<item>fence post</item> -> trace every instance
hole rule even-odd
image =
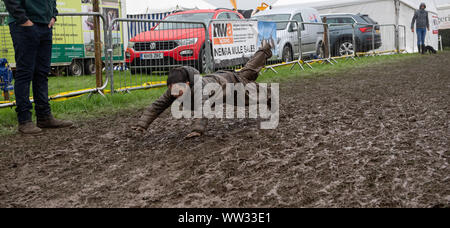
[[[3,95],[5,100],[8,101],[10,100],[9,91],[5,90],[4,92],[3,90]]]
[[[374,56],[376,55],[375,46],[375,24],[372,24],[372,51]]]
[[[323,21],[324,33],[324,37],[323,39],[325,44],[324,47],[324,58],[329,58],[331,57],[330,52],[329,34],[327,23],[327,19],[325,16],[322,21]]]
[[[399,27],[396,25],[394,25],[395,33],[395,40],[396,50],[397,54],[400,54],[400,38]]]
[[[112,35],[110,36],[109,30],[112,25],[115,21],[110,21],[111,25],[109,25],[106,20],[103,20],[104,40],[104,45],[105,65],[105,71],[107,80],[109,79],[110,86],[111,90],[110,93],[113,94],[114,92],[114,83],[113,72],[112,68],[110,72],[109,68],[112,67],[109,65],[113,65],[113,48]]]
[[[298,25],[298,34],[299,50],[299,61],[302,61],[303,60],[302,43],[302,30],[304,26],[303,22],[300,22]]]
[[[352,55],[353,60],[356,60],[358,47],[357,48],[358,43],[357,45],[356,41],[355,26],[356,28],[355,24],[350,25],[352,26],[352,36],[353,52],[353,57]]]
[[[95,51],[95,55],[96,75],[96,82],[97,88],[98,88],[102,87],[103,83],[102,76],[102,59],[101,46],[100,25],[99,16],[94,16],[94,38],[95,48],[94,46]],[[100,11],[99,4],[99,0],[93,0],[93,11],[97,13],[101,12]]]
[[[407,49],[407,30],[406,26],[403,26],[404,34],[404,48],[406,52]]]
[[[107,36],[105,39],[106,44],[107,48],[105,59],[106,71],[110,81],[110,86],[111,94],[115,93],[114,88],[114,78],[113,59],[113,54],[112,33],[112,28],[114,24],[115,23],[119,23],[119,21],[114,20],[112,21],[111,21],[107,28]]]
[[[212,26],[212,23],[208,24],[203,24],[205,29],[205,45],[206,63],[206,73],[208,74],[213,72],[215,67],[214,64],[215,64],[211,47],[212,47],[211,38],[209,32],[209,26]]]

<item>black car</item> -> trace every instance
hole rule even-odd
[[[382,41],[380,31],[380,27],[377,22],[372,19],[367,15],[363,14],[331,14],[327,15],[321,15],[322,19],[326,17],[328,24],[338,24],[342,23],[349,24],[355,24],[355,32],[356,52],[366,52],[380,48],[382,44]],[[330,25],[330,36],[331,52],[333,56],[340,56],[353,54],[355,50],[353,46],[352,38],[353,32],[352,33],[353,27],[349,25]],[[372,43],[373,38],[376,42]]]

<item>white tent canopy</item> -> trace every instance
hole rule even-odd
[[[127,15],[145,14],[149,14],[164,13],[171,12],[177,10],[200,9],[214,9],[218,7],[216,7],[202,0],[126,0],[127,8]]]
[[[430,13],[430,31],[427,36],[426,44],[433,46],[436,50],[438,47],[438,35],[437,33],[439,25],[435,0],[399,0],[400,5],[398,8],[399,12],[397,18],[395,0],[336,0],[332,1],[326,0],[305,0],[301,1],[297,0],[280,0],[272,7],[276,8],[280,7],[298,7],[302,6],[316,8],[320,14],[343,13],[347,13],[358,14],[356,13],[368,14],[369,16],[380,24],[396,24],[405,26],[407,28],[400,30],[400,48],[405,48],[409,52],[417,51],[416,38],[415,34],[412,33],[410,28],[413,15],[415,11],[419,7],[421,2],[425,2],[427,5],[427,9]],[[395,49],[394,30],[392,27],[385,26],[382,35],[383,44],[382,49]]]
[[[444,6],[450,6],[450,0],[435,0],[436,4],[438,8]]]
[[[440,23],[440,29],[444,30],[445,29],[450,29],[450,0],[436,0],[437,8],[438,8],[438,12]]]
[[[262,3],[265,3],[269,5],[273,5],[278,0],[236,0],[237,8],[243,10],[249,10],[256,9],[256,7],[261,6]],[[230,0],[204,0],[207,2],[217,7],[218,8],[228,8],[232,10],[233,6]]]
[[[338,7],[349,6],[357,4],[364,4],[376,2],[381,2],[384,0],[332,0],[334,1],[326,0],[278,0],[274,5],[274,7],[280,6],[293,5],[306,5],[313,8],[325,6],[334,6]],[[427,10],[434,13],[437,13],[436,5],[435,0],[399,0],[404,4],[414,8],[418,9],[420,3],[425,2],[427,5]],[[448,1],[446,0],[440,0],[443,1]]]

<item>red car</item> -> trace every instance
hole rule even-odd
[[[189,65],[195,67],[201,72],[205,72],[206,67],[205,44],[205,33],[204,28],[201,24],[177,23],[168,23],[164,22],[157,25],[149,31],[141,33],[129,40],[129,45],[126,51],[126,62],[130,69],[132,74],[141,73],[150,73],[165,68],[184,65]],[[194,10],[175,13],[168,16],[163,20],[168,21],[202,22],[209,26],[209,34],[211,34],[210,21],[214,19],[236,20],[245,18],[239,13],[231,10],[223,9],[217,9],[215,10]]]

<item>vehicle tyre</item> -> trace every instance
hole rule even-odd
[[[325,47],[323,43],[324,42],[320,42],[317,47],[316,54],[318,59],[324,59],[325,57]]]
[[[338,42],[338,45],[336,45],[336,54],[337,56],[352,55],[354,54],[355,50],[352,40],[346,39],[345,39]]]
[[[83,73],[83,67],[81,61],[74,60],[70,66],[69,67],[69,71],[70,75],[75,76],[81,76]]]
[[[282,57],[282,61],[288,63],[288,62],[292,62],[293,60],[293,55],[292,48],[288,45],[286,45],[283,49]]]
[[[87,62],[86,60],[85,67],[85,74],[89,75],[93,75],[96,74],[96,69],[95,60],[88,60]]]
[[[202,47],[202,48],[199,55],[197,63],[195,67],[200,73],[206,73],[207,69],[207,58],[206,54],[205,47]]]

